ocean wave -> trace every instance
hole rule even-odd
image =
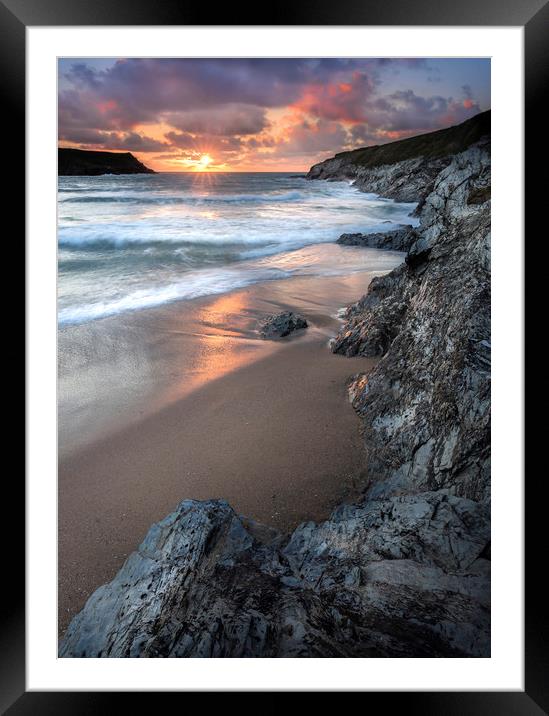
[[[170,285],[139,290],[109,301],[95,302],[82,305],[64,307],[58,311],[58,325],[75,324],[136,310],[155,307],[176,301],[229,292],[258,282],[285,278],[292,274],[279,269],[257,269],[246,272],[226,270],[206,271],[196,272],[195,276],[187,276],[184,281],[175,282]]]
[[[223,266],[186,272],[181,278],[131,291],[124,296],[116,295],[101,301],[91,301],[61,307],[58,313],[58,325],[75,324],[137,310],[156,307],[180,300],[186,300],[238,290],[257,283],[295,277],[320,276],[333,276],[365,271],[382,272],[395,267],[402,259],[402,254],[390,251],[352,247],[340,247],[334,244],[315,245],[242,262],[231,267]]]
[[[148,196],[144,193],[125,194],[117,197],[113,192],[94,195],[90,192],[85,196],[68,197],[59,201],[60,204],[71,203],[83,204],[94,203],[113,203],[153,205],[192,204],[196,205],[214,203],[244,203],[283,203],[307,200],[307,195],[297,191],[293,191],[280,194],[192,194],[184,196]]]
[[[347,232],[359,231],[366,233],[396,229],[403,225],[400,221],[383,220],[367,225],[365,219],[343,226],[317,226],[311,222],[305,226],[303,221],[293,221],[293,228],[288,228],[288,222],[283,220],[276,225],[272,223],[267,230],[255,233],[250,227],[241,228],[230,224],[222,228],[218,224],[215,232],[206,226],[200,231],[192,230],[183,230],[174,224],[168,222],[148,225],[130,222],[111,223],[58,227],[58,247],[77,251],[83,249],[87,250],[109,251],[126,248],[130,249],[151,250],[160,249],[164,252],[190,247],[233,247],[238,251],[244,250],[248,247],[278,246],[282,250],[289,246],[302,246],[314,243],[336,242],[344,227]]]
[[[299,242],[303,245],[308,240],[302,235],[298,235],[294,238],[291,234],[283,234],[279,236],[251,235],[239,237],[233,234],[217,236],[208,234],[188,236],[175,236],[165,235],[163,239],[153,238],[149,236],[138,236],[133,232],[108,235],[100,231],[92,231],[86,234],[67,232],[59,232],[58,243],[60,248],[78,249],[80,247],[90,250],[110,250],[124,247],[131,248],[138,247],[144,251],[158,249],[175,251],[182,248],[197,246],[207,247],[226,246],[243,247],[270,244],[285,245]],[[318,241],[328,240],[319,236]]]

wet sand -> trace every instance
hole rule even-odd
[[[80,415],[80,431],[63,429],[78,417],[75,411],[70,420],[60,414],[59,505],[59,626],[61,634],[94,589],[112,578],[155,521],[164,517],[183,499],[224,498],[241,514],[286,531],[303,521],[324,519],[338,502],[356,495],[365,480],[365,455],[359,432],[359,420],[349,404],[345,384],[351,374],[372,369],[373,360],[332,355],[326,344],[338,328],[337,309],[362,295],[373,275],[365,272],[343,277],[303,278],[260,284],[225,296],[185,302],[116,319],[95,322],[93,340],[98,350],[120,336],[119,352],[127,353],[134,370],[123,385],[124,390],[109,401],[103,393]],[[259,316],[288,307],[303,312],[311,326],[305,331],[277,342],[259,341],[255,330]],[[131,341],[137,346],[151,345],[162,355],[161,369],[143,372],[139,359],[131,356]],[[100,367],[83,363],[81,374],[89,377],[101,373]],[[121,383],[116,364],[113,375],[107,378],[106,389]],[[82,335],[64,337],[65,345],[77,344]],[[92,431],[90,419],[95,409],[98,423]],[[78,432],[86,434],[86,441],[73,439]]]

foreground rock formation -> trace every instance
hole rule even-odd
[[[93,176],[107,174],[124,174],[155,173],[152,169],[148,168],[138,160],[129,152],[122,153],[118,152],[96,151],[83,150],[68,148],[58,148],[58,176],[65,176]]]
[[[288,538],[240,519],[225,501],[182,502],[176,511],[152,528],[137,552],[132,554],[114,580],[96,591],[70,626],[60,650],[60,656],[85,657],[269,657],[384,656],[483,656],[489,636],[489,562],[481,557],[490,535],[486,509],[477,503],[439,492],[340,507],[325,524],[304,523]]]
[[[369,483],[359,504],[339,506],[325,523],[304,523],[287,536],[239,517],[224,501],[182,502],[174,513],[152,527],[138,551],[132,554],[113,581],[97,590],[73,620],[59,649],[62,657],[352,657],[474,657],[490,655],[490,150],[488,137],[476,138],[461,153],[427,159],[393,159],[393,164],[376,168],[376,177],[395,177],[397,193],[403,190],[399,177],[407,172],[415,191],[407,199],[421,201],[425,164],[439,163],[428,195],[423,197],[418,228],[403,265],[372,282],[368,294],[347,310],[344,324],[331,349],[347,355],[382,356],[371,374],[356,374],[349,384],[352,403],[362,418],[369,455]],[[377,191],[362,174],[364,191]],[[342,178],[351,169],[342,164]]]

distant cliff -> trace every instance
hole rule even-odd
[[[68,148],[58,148],[58,176],[70,175],[93,176],[105,174],[123,174],[156,173],[151,169],[147,167],[139,161],[129,152],[123,153],[83,150]]]

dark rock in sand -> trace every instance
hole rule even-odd
[[[303,329],[308,326],[306,319],[300,315],[289,311],[278,314],[274,314],[269,316],[263,320],[260,329],[260,335],[265,339],[274,339],[284,337],[297,330]]]
[[[383,232],[364,234],[360,233],[342,234],[337,241],[338,244],[353,246],[358,246],[398,251],[408,251],[410,247],[417,237],[415,229],[409,224],[399,229]]]

